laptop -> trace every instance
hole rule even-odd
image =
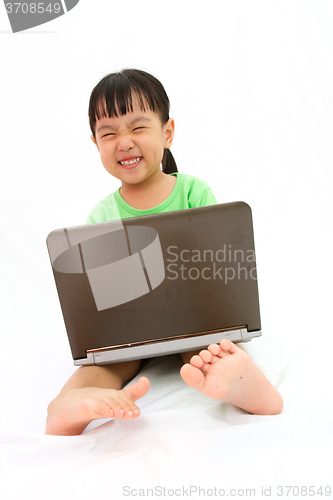
[[[99,365],[202,349],[225,338],[237,343],[261,336],[260,314],[251,208],[244,202],[229,203],[156,214],[52,231],[46,240],[73,359],[75,365]]]

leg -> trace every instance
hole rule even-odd
[[[283,401],[279,393],[262,372],[253,362],[247,352],[224,338],[219,344],[212,344],[207,349],[192,357],[190,361],[181,368],[181,376],[187,384],[213,399],[223,400],[235,405],[253,414],[264,415],[277,414],[281,412],[283,407]]]
[[[54,400],[49,404],[45,433],[59,435],[79,435],[92,420],[103,418],[122,418],[127,420],[139,416],[140,412],[134,401],[144,395],[149,390],[149,380],[142,376],[138,381],[122,390],[124,383],[138,373],[141,361],[137,360],[128,362],[102,366],[90,366],[80,367],[71,377]]]

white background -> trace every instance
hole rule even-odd
[[[42,435],[47,405],[73,371],[73,367],[45,242],[48,233],[57,228],[83,224],[92,206],[119,186],[118,181],[105,172],[90,137],[87,113],[90,91],[104,75],[128,67],[140,68],[153,74],[163,83],[171,101],[171,114],[176,120],[176,135],[172,150],[180,172],[195,175],[207,181],[220,203],[241,200],[248,202],[253,211],[263,332],[262,344],[269,376],[270,356],[278,357],[283,368],[300,353],[307,352],[309,360],[307,378],[320,393],[317,403],[327,405],[332,398],[327,377],[332,377],[326,366],[332,345],[332,177],[333,155],[333,4],[330,0],[168,1],[82,1],[69,13],[45,25],[12,35],[4,7],[0,6],[1,77],[0,81],[1,243],[1,363],[0,370],[2,409],[0,416],[2,430],[10,433],[21,432]],[[307,391],[302,384],[303,374],[297,374],[300,391]],[[323,375],[326,379],[326,389],[322,391]]]

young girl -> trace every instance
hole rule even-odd
[[[178,173],[175,161],[170,151],[174,134],[174,120],[169,117],[169,100],[161,83],[148,73],[137,70],[125,70],[119,73],[111,74],[102,79],[91,94],[89,112],[92,139],[100,154],[103,165],[109,173],[120,180],[121,188],[103,200],[92,209],[87,222],[93,223],[135,216],[208,205],[217,203],[208,185],[198,178]],[[149,390],[149,381],[145,376],[123,389],[125,382],[134,377],[140,369],[141,361],[137,360],[103,366],[83,366],[76,371],[48,407],[46,434],[69,435],[79,435],[92,420],[103,418],[122,418],[126,420],[138,417],[141,413],[135,402]],[[243,349],[226,340],[221,340],[220,345],[214,344],[199,352],[188,352],[180,354],[184,363],[180,373],[185,383],[211,398],[229,402],[255,414],[277,414],[282,411],[283,403],[281,396]]]

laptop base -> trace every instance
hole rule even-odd
[[[86,358],[78,359],[74,360],[74,365],[78,366],[87,365],[101,365],[127,361],[167,355],[199,349],[205,349],[209,344],[218,343],[223,339],[227,339],[235,343],[251,341],[251,339],[262,335],[261,331],[256,331],[248,332],[246,327],[240,327],[240,328],[221,331],[207,332],[203,334],[201,333],[170,340],[169,339],[144,342],[140,345],[130,344],[119,346],[88,350]]]

